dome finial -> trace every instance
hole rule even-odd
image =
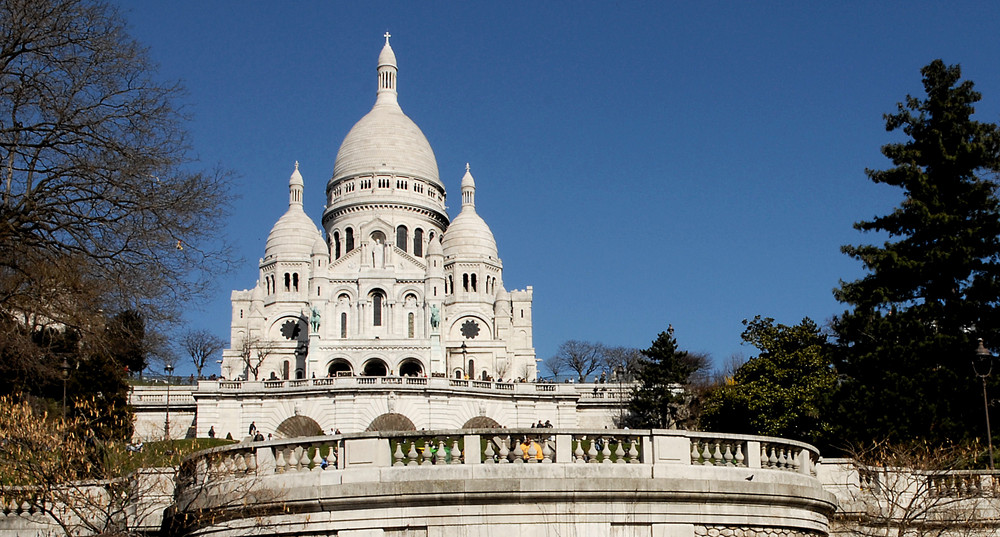
[[[295,168],[289,179],[289,207],[302,207],[302,195],[304,184],[303,179],[299,171],[298,161],[295,162]]]
[[[389,45],[389,39],[391,36],[391,34],[387,30],[384,36],[386,40],[385,45]]]
[[[466,165],[466,171],[461,181],[462,203],[463,211],[468,207],[474,211],[475,202],[474,198],[475,190],[475,182],[473,176],[471,175],[469,162]]]

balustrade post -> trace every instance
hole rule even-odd
[[[640,458],[642,464],[653,464],[654,461],[652,445],[653,445],[652,437],[648,435],[641,436],[641,449]],[[687,446],[687,451],[690,451],[690,445]],[[690,439],[686,439],[689,444]]]
[[[273,448],[260,448],[256,450],[256,457],[257,471],[261,474],[267,474],[274,473],[276,469],[276,463]]]
[[[798,462],[798,472],[807,475],[811,475],[812,469],[811,453],[806,449],[801,449],[799,453]]]
[[[481,464],[483,460],[482,455],[482,445],[480,435],[464,435],[464,450],[463,455],[465,464]]]
[[[747,441],[747,449],[745,454],[746,460],[746,464],[748,468],[761,468],[761,450],[760,441]]]
[[[392,467],[392,461],[391,450],[388,438],[353,438],[343,440],[342,449],[343,456],[338,458],[338,468],[344,468],[352,466]]]
[[[558,434],[554,436],[555,440],[555,453],[554,462],[559,463],[568,463],[573,461],[573,457],[572,452],[573,448],[572,443],[572,436],[565,434]]]

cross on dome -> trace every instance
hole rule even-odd
[[[386,32],[384,35],[384,36],[386,40],[385,44],[388,45],[389,45],[389,39],[391,36],[391,35],[387,30]]]

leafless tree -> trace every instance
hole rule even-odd
[[[602,364],[610,374],[605,377],[610,386],[611,390],[605,390],[608,399],[612,400],[614,404],[610,411],[612,421],[616,427],[625,427],[628,423],[629,408],[632,386],[642,362],[642,354],[638,348],[621,347],[604,347],[602,354]]]
[[[935,447],[924,444],[906,446],[880,443],[865,449],[851,450],[851,465],[838,486],[840,509],[835,519],[835,530],[838,534],[862,537],[949,537],[995,535],[999,528],[996,476],[994,472],[971,470],[979,453],[969,448],[951,446]]]
[[[253,380],[259,380],[259,375],[261,366],[274,349],[274,345],[271,341],[251,335],[247,335],[241,340],[239,348],[241,353],[242,360],[247,372],[247,380],[249,380],[249,376],[253,374]]]
[[[126,33],[126,25],[115,9],[97,0],[7,0],[0,3],[0,197],[0,314],[27,317],[28,324],[69,326],[98,338],[101,313],[136,310],[154,325],[176,317],[183,301],[199,298],[219,271],[227,268],[229,255],[217,236],[231,196],[227,173],[193,171],[183,124],[185,117],[177,103],[184,91],[177,84],[160,82],[146,50]]]
[[[498,380],[507,378],[507,374],[511,367],[511,363],[509,359],[505,359],[496,361],[495,372]]]
[[[552,376],[552,380],[556,380],[560,375],[564,367],[564,362],[555,355],[547,358],[543,361],[546,368]]]
[[[621,383],[628,383],[634,380],[642,361],[642,355],[640,350],[636,348],[626,347],[608,347],[603,349],[602,356],[602,364],[608,369],[609,375],[608,380]]]
[[[585,382],[588,376],[598,369],[602,365],[603,351],[604,347],[600,343],[596,343],[576,340],[569,340],[562,343],[557,350],[556,354],[547,361],[550,371],[553,364],[558,364],[557,367],[563,366],[575,372],[580,382]]]
[[[142,466],[154,467],[163,463],[152,450],[128,450],[124,441],[111,439],[101,440],[94,437],[95,417],[106,410],[104,401],[81,401],[72,419],[55,420],[24,402],[5,395],[0,400],[0,436],[5,440],[0,445],[0,498],[31,510],[42,517],[34,519],[66,535],[139,535],[143,526],[149,527],[158,508],[162,512],[163,504],[155,500],[169,496],[174,470],[162,468],[157,471],[141,471]]]
[[[173,502],[173,510],[185,510],[184,525],[195,525],[206,522],[196,509],[191,509],[192,502],[210,496],[219,510],[240,508],[253,501],[265,503],[277,501],[284,491],[261,487],[259,476],[246,471],[237,476],[223,476],[225,498],[220,496],[220,487],[211,483],[182,482],[186,503],[175,503],[174,482],[183,458],[179,451],[165,452],[129,444],[120,439],[97,440],[93,435],[94,417],[106,411],[105,402],[85,401],[72,418],[65,420],[54,419],[23,401],[4,395],[0,400],[0,496],[2,503],[35,515],[24,519],[38,525],[29,533],[43,535],[96,535],[126,537],[141,537],[159,529],[164,509]]]
[[[211,357],[219,353],[225,346],[225,342],[219,337],[204,329],[187,331],[180,338],[180,345],[191,358],[197,372],[197,376],[201,378],[203,369]]]

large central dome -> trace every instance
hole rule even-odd
[[[387,41],[379,57],[379,86],[376,102],[372,110],[357,122],[346,136],[339,149],[334,167],[332,184],[344,178],[375,173],[386,173],[422,179],[444,188],[440,181],[435,156],[425,136],[416,124],[403,113],[397,102],[396,81],[397,66],[394,54]]]

